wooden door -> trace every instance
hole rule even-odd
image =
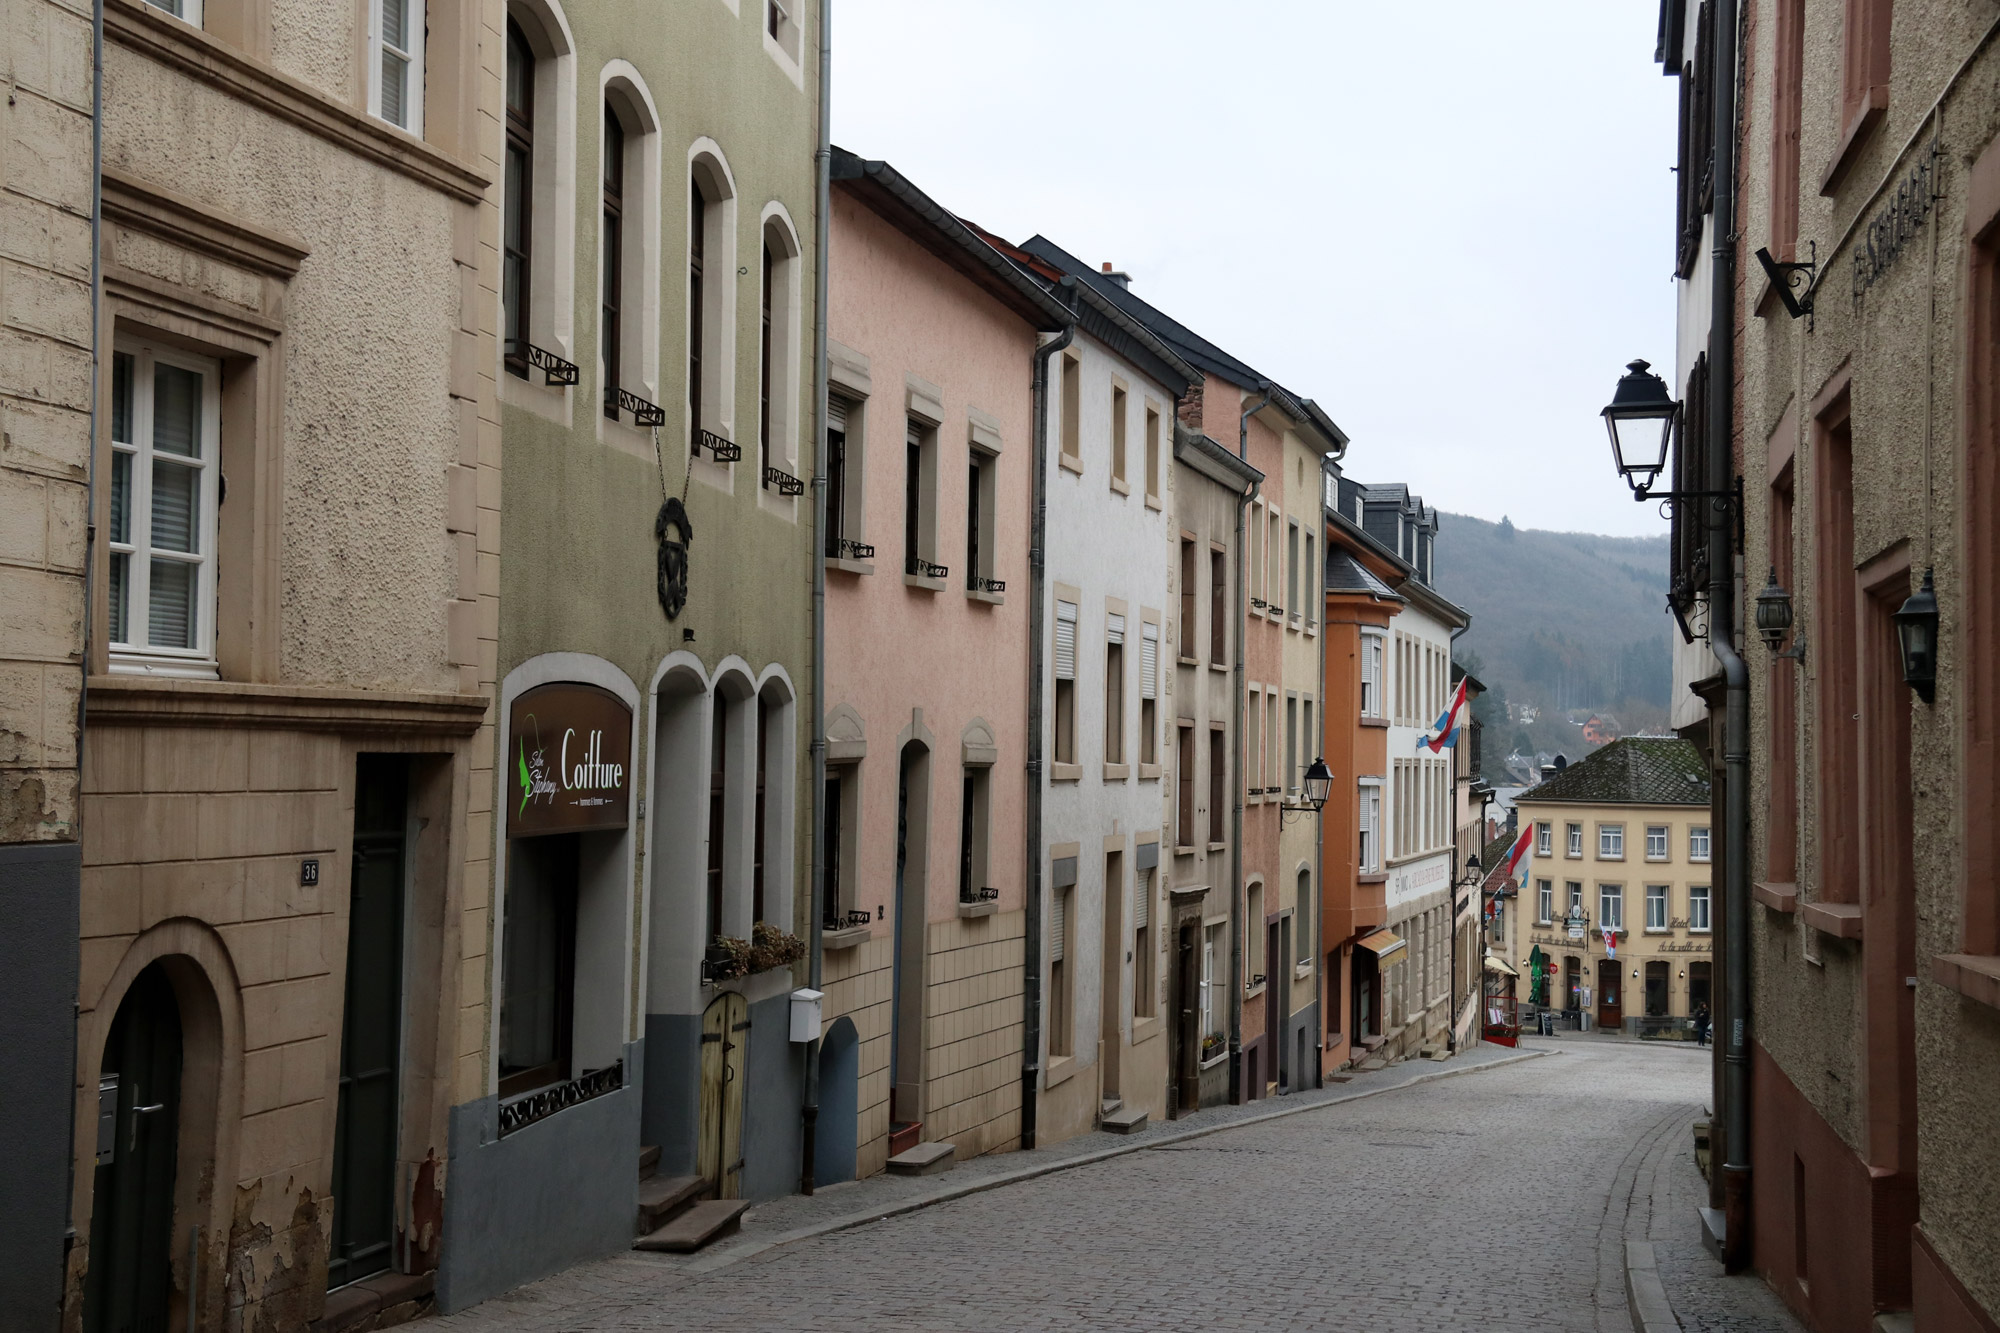
[[[1197,947],[1197,925],[1187,922],[1177,931],[1174,1008],[1177,1037],[1176,1068],[1178,1087],[1175,1102],[1178,1111],[1190,1112],[1199,1108],[1199,1058],[1201,1035],[1198,1029],[1199,962]]]
[[[1099,996],[1100,1032],[1100,1096],[1106,1100],[1119,1099],[1122,1038],[1124,939],[1122,911],[1124,890],[1123,855],[1121,851],[1106,854],[1102,906],[1101,955]]]
[[[1616,959],[1599,960],[1598,979],[1598,1026],[1601,1031],[1614,1031],[1622,1027],[1622,1008],[1621,965]]]
[[[391,1266],[395,1207],[402,1004],[406,797],[406,761],[399,756],[362,756],[358,764],[354,846],[352,860],[345,997],[333,1171],[333,1235],[327,1276],[330,1290],[368,1276]]]
[[[705,1010],[702,1023],[697,1164],[698,1173],[710,1182],[718,1198],[739,1198],[743,1163],[741,1140],[745,1059],[750,1026],[746,999],[734,992],[718,996]]]
[[[178,1002],[161,963],[155,962],[142,971],[128,991],[113,1020],[100,1067],[100,1124],[83,1321],[84,1333],[166,1333],[172,1304],[173,1200],[177,1161],[182,1039]]]

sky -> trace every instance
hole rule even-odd
[[[1522,6],[1479,0],[1233,0],[834,0],[833,141],[865,157],[885,159],[947,208],[1015,241],[1040,232],[1082,259],[1130,272],[1134,292],[1298,394],[1314,398],[1351,438],[1347,474],[1365,482],[1406,481],[1434,507],[1528,527],[1637,536],[1666,531],[1656,507],[1636,504],[1613,470],[1600,412],[1632,357],[1669,367],[1674,359],[1673,221],[1676,87],[1652,61],[1658,7],[1650,0],[1542,0]]]

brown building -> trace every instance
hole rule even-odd
[[[1747,1142],[1720,1141],[1728,1225],[1711,1222],[1733,1263],[1755,1266],[1813,1328],[1868,1330],[1880,1313],[1910,1312],[1918,1329],[1995,1329],[2000,1297],[2000,901],[1995,705],[2000,705],[2000,426],[1995,397],[2000,375],[2000,51],[1991,7],[1920,7],[1883,0],[1748,0],[1728,1],[1663,3],[1660,57],[1682,83],[1683,417],[1675,487],[1721,491],[1741,476],[1744,523],[1732,605],[1710,606],[1694,622],[1727,628],[1746,672],[1693,682],[1712,714],[1696,731],[1718,761],[1733,768],[1725,721],[1748,730],[1741,823],[1731,828],[1724,786],[1716,797],[1719,951],[1747,950],[1748,993],[1725,987],[1718,1058],[1745,1019],[1748,1103],[1725,1088],[1723,1119],[1747,1106]],[[1734,535],[1681,523],[1675,542],[1676,580],[1692,602]],[[1707,263],[1715,265],[1713,336],[1703,329]]]
[[[334,1328],[422,1307],[435,1263],[464,939],[483,940],[493,787],[488,720],[497,620],[498,470],[490,278],[477,212],[492,169],[477,100],[498,87],[497,48],[469,5],[307,6],[106,0],[94,477],[81,830],[80,978],[76,990],[71,1226],[62,1326],[86,1331],[143,1328]]]

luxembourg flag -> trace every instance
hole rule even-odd
[[[1432,728],[1433,736],[1427,736],[1418,743],[1436,754],[1444,748],[1455,747],[1459,732],[1459,716],[1466,702],[1467,678],[1462,678],[1446,710],[1442,713]]]
[[[1529,850],[1534,830],[1534,824],[1527,824],[1509,851],[1504,863],[1505,876],[1511,880],[1519,877],[1525,889],[1529,857]]]

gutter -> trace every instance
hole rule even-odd
[[[1039,1080],[1041,1068],[1043,801],[1045,787],[1043,690],[1046,654],[1046,577],[1048,418],[1048,365],[1051,358],[1071,343],[1077,330],[1072,318],[1055,336],[1039,344],[1031,355],[1032,413],[1032,503],[1029,560],[1029,645],[1025,836],[1026,860],[1024,911],[1024,1028],[1021,1077],[1020,1148],[1025,1151],[1036,1147]]]
[[[1244,915],[1248,905],[1243,889],[1244,744],[1243,735],[1245,705],[1245,642],[1247,636],[1245,550],[1245,517],[1247,506],[1261,490],[1261,478],[1237,493],[1235,531],[1235,600],[1231,609],[1235,643],[1231,684],[1233,719],[1231,750],[1233,763],[1231,861],[1231,958],[1229,1062],[1232,1104],[1247,1100],[1241,1080],[1241,1037],[1243,998]],[[1262,396],[1242,411],[1239,418],[1239,461],[1247,466],[1247,422],[1271,400],[1275,386],[1268,380],[1258,386]]]
[[[825,533],[827,529],[827,479],[825,451],[828,403],[828,314],[830,226],[830,0],[818,0],[819,70],[816,169],[814,364],[813,510],[812,549],[811,794],[808,987],[823,990],[824,851],[826,754],[825,721]],[[806,1044],[802,1119],[801,1192],[809,1197],[815,1191],[819,1037]]]

